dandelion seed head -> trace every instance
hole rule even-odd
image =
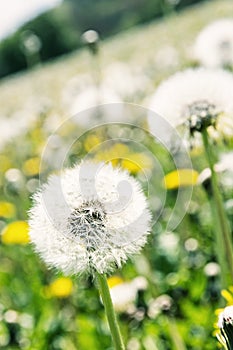
[[[203,129],[208,127],[212,125],[215,125],[217,117],[219,113],[215,105],[204,100],[199,100],[201,101],[195,101],[187,106],[185,109],[184,113],[184,117],[187,118],[187,124],[190,130],[191,134],[195,131],[202,131]]]
[[[59,175],[51,175],[47,183],[33,196],[34,204],[30,212],[30,236],[36,250],[48,265],[60,269],[66,274],[75,274],[84,272],[91,273],[96,270],[100,273],[107,273],[122,265],[132,254],[138,253],[146,241],[150,228],[151,215],[144,195],[138,182],[125,171],[117,168],[113,168],[111,164],[96,163],[84,161],[70,169],[66,169]]]
[[[105,224],[106,214],[100,202],[96,201],[91,201],[85,203],[78,208],[73,210],[71,214],[68,218],[68,230],[67,234],[72,236],[74,238],[81,244],[85,246],[87,250],[95,250],[101,242],[106,240],[107,233],[105,229]]]
[[[233,64],[233,20],[225,18],[213,22],[206,26],[199,34],[196,39],[194,46],[194,54],[197,60],[204,66],[211,68],[213,68],[231,65]]]
[[[223,135],[227,137],[233,135],[233,77],[231,73],[221,70],[211,70],[203,68],[197,69],[188,69],[182,72],[179,72],[169,78],[160,85],[155,93],[151,98],[150,109],[154,111],[163,117],[174,127],[178,128],[185,140],[190,144],[190,138],[195,132],[196,140],[200,137],[196,134],[206,128],[212,137],[217,138]],[[156,121],[155,114],[149,113],[148,119],[149,127],[152,133],[158,133],[159,124]],[[167,130],[161,130],[163,134]]]
[[[219,328],[224,328],[225,323],[226,324],[230,324],[233,325],[233,306],[226,306],[222,312],[221,312],[219,316],[218,323]]]

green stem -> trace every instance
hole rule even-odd
[[[215,202],[212,196],[211,195],[209,199],[210,203],[211,210],[213,221],[213,226],[214,224],[213,230],[215,234],[215,245],[216,245],[215,249],[218,262],[221,268],[222,273],[220,274],[221,286],[224,288],[228,288],[229,284],[228,277],[226,273],[223,272],[228,270],[228,265],[226,261],[226,257],[224,243],[223,238],[221,232],[221,228],[219,224],[217,209],[215,203]]]
[[[176,323],[175,320],[169,317],[166,317],[167,325],[168,325],[168,329],[171,339],[173,343],[174,347],[175,350],[187,350],[186,346],[180,334]]]
[[[98,280],[99,289],[105,309],[110,329],[112,336],[113,342],[116,350],[124,350],[125,348],[122,339],[119,327],[111,298],[109,288],[107,283],[107,279],[105,274],[99,274],[97,271],[96,273]]]
[[[209,143],[208,134],[205,128],[202,133],[203,142],[207,158],[211,172],[211,183],[213,195],[216,216],[214,221],[218,222],[216,233],[218,235],[216,240],[217,244],[221,241],[224,248],[225,255],[219,262],[221,265],[221,261],[226,258],[226,262],[228,267],[228,271],[225,271],[224,266],[221,266],[222,272],[228,280],[228,275],[230,272],[230,284],[233,284],[233,250],[232,245],[231,232],[228,220],[224,209],[222,196],[219,189],[219,185],[217,175],[214,169],[214,157],[212,153],[211,147]],[[216,249],[220,249],[219,245]]]

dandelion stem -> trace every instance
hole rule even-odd
[[[228,267],[228,271],[225,270],[224,266],[221,267],[222,272],[225,276],[224,280],[228,280],[230,275],[231,281],[227,281],[231,284],[233,283],[233,250],[232,245],[231,232],[228,220],[224,209],[222,196],[219,189],[219,185],[217,175],[214,169],[214,157],[209,143],[208,134],[206,128],[202,132],[202,137],[205,150],[207,158],[211,172],[211,183],[214,202],[215,210],[216,218],[215,216],[215,221],[217,225],[217,229],[215,230],[216,234],[216,240],[217,246],[221,241],[221,246],[223,246],[225,255],[218,263],[222,265],[222,261],[226,258],[226,262]],[[217,248],[220,249],[218,245]]]
[[[187,350],[186,346],[180,334],[176,323],[175,320],[170,317],[166,317],[167,322],[168,326],[169,333],[174,346],[174,349],[177,350]]]
[[[99,289],[105,309],[113,341],[116,350],[123,350],[125,349],[117,320],[110,294],[109,288],[107,283],[107,279],[105,274],[99,274],[97,271],[96,275],[97,274]]]

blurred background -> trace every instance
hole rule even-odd
[[[1,40],[0,49],[0,77],[17,72],[27,67],[27,62],[22,47],[26,31],[31,31],[38,37],[37,48],[40,52],[40,58],[42,62],[46,61],[50,59],[75,50],[83,46],[81,35],[85,30],[92,29],[98,31],[103,39],[133,27],[137,25],[151,21],[159,17],[167,15],[175,10],[179,11],[183,8],[194,3],[200,2],[200,0],[149,0],[145,2],[141,0],[134,1],[130,0],[114,3],[113,1],[101,0],[97,2],[93,0],[62,0],[25,1],[23,4],[19,1],[10,0],[7,4],[1,4],[1,25],[0,36]]]
[[[127,350],[211,350],[217,348],[214,329],[216,322],[215,310],[226,303],[221,295],[221,277],[213,246],[213,228],[208,197],[208,178],[203,188],[195,179],[208,166],[200,149],[191,152],[195,178],[184,183],[194,187],[188,211],[179,226],[172,232],[167,230],[167,224],[176,201],[179,188],[175,164],[168,151],[155,142],[145,130],[147,115],[147,109],[131,109],[139,127],[124,125],[116,128],[98,127],[100,116],[98,105],[104,103],[111,105],[101,109],[103,121],[125,120],[129,121],[132,113],[127,114],[127,110],[112,108],[111,103],[131,102],[146,108],[159,83],[177,71],[190,67],[197,67],[202,64],[193,51],[197,36],[209,23],[222,18],[231,18],[233,13],[233,0],[196,1],[192,0],[128,0],[122,1],[96,0],[23,0],[10,0],[0,3],[0,214],[0,348],[6,350],[22,349],[29,350],[62,350],[111,349],[111,339],[100,299],[92,278],[62,276],[59,272],[49,270],[35,253],[29,241],[27,220],[33,194],[52,171],[59,168],[61,159],[65,159],[65,165],[72,165],[88,154],[94,159],[111,161],[113,165],[121,165],[140,181],[146,193],[150,184],[150,205],[154,215],[160,217],[143,252],[108,279],[114,303],[119,317]],[[226,210],[233,224],[232,170],[225,175],[224,182],[228,186],[223,189]],[[218,153],[232,150],[232,140],[219,146]],[[228,303],[233,303],[232,288],[223,293]],[[160,177],[153,175],[158,162],[162,170]],[[165,186],[161,180],[169,173]],[[226,68],[232,72],[232,61]],[[102,147],[107,138],[107,147]]]

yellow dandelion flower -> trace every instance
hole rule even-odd
[[[12,203],[1,201],[0,204],[0,217],[5,218],[10,218],[14,217],[16,212],[15,207]]]
[[[4,173],[9,169],[13,166],[12,165],[9,159],[9,158],[4,155],[0,155],[0,156],[1,172]]]
[[[109,288],[113,288],[115,286],[123,283],[124,282],[122,278],[118,276],[112,276],[108,278],[107,281]]]
[[[23,167],[23,172],[28,176],[34,176],[39,174],[40,170],[40,158],[38,157],[33,157],[35,158],[31,158],[24,162]]]
[[[226,301],[228,306],[231,305],[233,305],[233,300],[232,287],[231,287],[228,289],[232,292],[228,292],[230,291],[224,289],[224,290],[221,291],[221,294]]]
[[[142,153],[133,153],[128,156],[128,159],[123,159],[121,165],[125,168],[131,173],[135,174],[139,172],[144,169],[148,169],[152,168],[152,163],[150,158],[144,154]]]
[[[123,161],[122,159],[121,166],[126,169],[131,173],[133,174],[137,174],[140,171],[142,170],[139,164],[135,163],[136,162],[129,160],[131,159],[124,159]]]
[[[167,174],[164,178],[164,184],[167,189],[176,189],[180,187],[188,186],[192,186],[197,184],[198,174],[199,176],[198,172],[192,169],[179,169],[171,172]]]
[[[71,279],[67,277],[62,277],[55,279],[49,286],[45,287],[45,294],[48,298],[49,297],[66,298],[70,296],[73,290],[73,283]]]
[[[119,166],[120,160],[116,158],[115,159],[111,159],[111,163],[113,167],[115,167]]]
[[[120,162],[122,158],[126,158],[127,157],[129,153],[129,149],[127,145],[120,143],[118,143],[114,145],[106,150],[100,151],[102,152],[97,152],[97,154],[95,156],[96,159],[102,161],[112,161],[110,162],[114,165],[118,165]]]
[[[94,135],[90,135],[85,139],[84,143],[84,147],[86,151],[89,151],[94,147],[98,145],[102,142],[101,138],[97,137],[99,136]]]
[[[3,230],[1,236],[2,242],[5,244],[27,244],[29,241],[29,236],[28,231],[29,233],[29,227],[26,221],[15,221],[6,226]]]

